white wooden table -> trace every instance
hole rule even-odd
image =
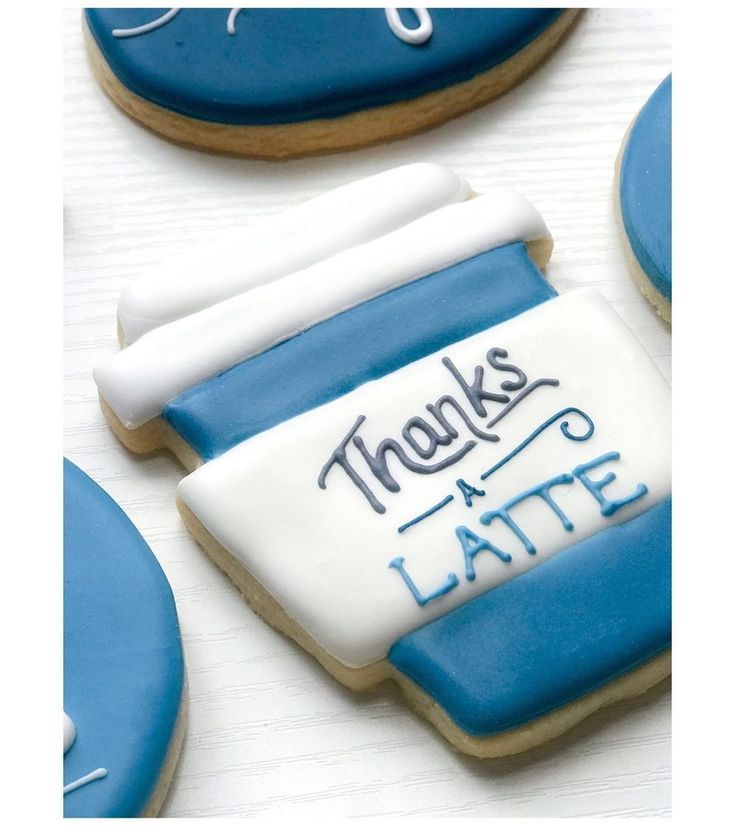
[[[624,261],[611,201],[614,158],[628,123],[670,67],[670,14],[663,10],[588,10],[564,44],[538,72],[499,101],[424,135],[359,152],[277,164],[211,156],[174,146],[139,127],[115,109],[93,81],[83,51],[79,11],[67,11],[65,19],[65,453],[106,489],[132,518],[164,567],[175,594],[184,639],[190,691],[188,735],[164,814],[168,816],[265,815],[333,816],[364,815],[509,816],[658,816],[670,813],[670,693],[665,685],[642,699],[600,713],[554,743],[515,758],[485,763],[458,755],[389,688],[361,696],[345,691],[300,649],[253,616],[229,581],[207,560],[184,529],[174,506],[174,490],[184,471],[170,455],[139,457],[126,453],[103,422],[92,377],[93,365],[116,349],[115,318],[116,298],[126,282],[180,249],[378,170],[420,159],[450,165],[480,190],[492,184],[511,185],[539,207],[557,243],[546,275],[561,293],[585,284],[598,288],[638,335],[667,379],[670,375],[670,333],[632,283]]]

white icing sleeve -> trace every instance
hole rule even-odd
[[[94,377],[104,398],[126,428],[136,428],[160,414],[165,404],[180,393],[338,313],[399,286],[508,243],[550,238],[542,218],[527,201],[510,191],[501,189],[441,208],[376,239],[338,253],[310,267],[256,287],[244,293],[150,331],[134,343],[96,366]]]
[[[325,650],[347,665],[359,668],[383,657],[397,639],[506,580],[519,575],[568,546],[647,510],[670,494],[670,429],[669,388],[638,341],[600,295],[588,289],[549,300],[519,316],[364,385],[347,395],[253,437],[193,472],[179,485],[179,496],[208,530]],[[500,441],[479,440],[450,406],[443,411],[456,431],[451,445],[440,445],[429,459],[421,460],[401,435],[410,418],[422,417],[441,434],[448,433],[425,408],[448,394],[455,398],[477,429],[483,430],[504,404],[487,401],[487,417],[479,416],[441,358],[448,357],[469,383],[477,366],[484,366],[483,389],[497,393],[515,374],[490,368],[486,356],[489,348],[504,348],[509,362],[526,372],[529,385],[540,378],[557,378],[558,385],[540,384],[491,428]],[[373,457],[382,439],[393,438],[414,461],[437,464],[474,439],[477,445],[459,460],[433,473],[421,474],[404,467],[392,452],[385,457],[399,490],[391,491],[381,484],[354,443],[346,442],[348,460],[386,509],[378,513],[340,465],[331,467],[320,489],[319,473],[361,415],[359,436]],[[529,497],[513,507],[512,517],[537,549],[531,555],[508,526],[497,520],[487,527],[478,520],[485,510],[494,510],[533,487],[562,475],[568,478],[549,493],[574,527],[566,528],[543,497]],[[648,490],[608,517],[572,470],[610,453],[620,454],[588,473],[595,482],[615,474],[602,490],[608,499],[624,499],[643,484]],[[475,580],[467,579],[463,552],[454,530],[463,525],[513,556],[507,563],[485,550],[474,559]],[[455,575],[457,586],[420,607],[391,561],[400,557],[419,590],[426,596]],[[550,424],[488,479],[480,477],[549,420]],[[451,503],[402,532],[396,530],[451,494]],[[456,483],[460,479],[483,490],[466,505]],[[595,426],[592,434],[580,414],[563,412],[571,406],[585,412]],[[502,633],[505,618],[488,619]],[[566,420],[571,439],[561,429]],[[413,433],[424,446],[427,437]]]
[[[212,242],[199,246],[194,252],[186,250],[153,272],[136,279],[124,291],[119,301],[118,318],[126,343],[133,342],[149,330],[311,265],[342,250],[378,237],[447,204],[464,200],[470,192],[465,180],[447,168],[431,163],[414,163],[386,171],[335,189],[259,223],[232,231]]]

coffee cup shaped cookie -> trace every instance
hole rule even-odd
[[[617,160],[615,190],[618,213],[624,234],[624,242],[631,271],[644,296],[651,302],[664,320],[671,323],[672,271],[671,211],[672,199],[671,139],[672,79],[670,74],[658,87],[645,104],[626,135]]]
[[[443,122],[496,98],[525,77],[554,49],[580,11],[576,9],[403,9],[384,8],[272,9],[115,9],[87,9],[84,24],[92,67],[103,89],[123,111],[149,128],[174,141],[203,149],[266,158],[277,158],[348,149],[400,137]]]
[[[107,420],[124,444],[138,453],[168,446],[191,472],[179,485],[178,504],[185,523],[207,554],[229,575],[256,612],[307,650],[344,685],[361,690],[392,678],[411,704],[461,750],[483,758],[517,752],[547,741],[603,705],[644,691],[670,672],[670,523],[669,388],[633,334],[601,296],[588,288],[559,296],[538,270],[550,259],[553,241],[539,213],[519,195],[501,188],[476,195],[462,178],[440,166],[419,162],[349,184],[190,254],[130,284],[119,301],[118,322],[124,348],[98,365],[95,375]]]
[[[183,742],[185,711],[185,672],[177,614],[170,586],[150,549],[123,511],[94,481],[68,460],[64,460],[64,811],[66,817],[119,817],[156,816],[163,804]]]

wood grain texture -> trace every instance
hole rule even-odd
[[[613,211],[612,184],[615,157],[628,124],[670,67],[670,14],[664,10],[588,10],[557,53],[522,85],[492,104],[423,135],[363,151],[277,164],[211,156],[171,145],[125,118],[94,84],[84,53],[78,9],[65,15],[65,452],[108,491],[132,518],[164,567],[176,597],[184,639],[190,690],[188,735],[163,816],[397,816],[664,816],[670,814],[670,696],[667,686],[599,714],[555,742],[518,757],[483,762],[458,755],[388,689],[357,696],[340,687],[308,656],[253,615],[228,580],[207,560],[183,528],[174,505],[175,487],[184,470],[169,456],[135,457],[122,448],[103,421],[91,372],[98,360],[116,350],[115,309],[118,293],[128,281],[178,250],[362,176],[419,158],[449,165],[480,190],[495,183],[514,187],[539,207],[557,243],[546,275],[561,293],[586,284],[600,290],[635,332],[666,377],[670,377],[670,330],[639,293],[628,272]]]

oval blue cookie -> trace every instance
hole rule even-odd
[[[89,9],[85,18],[91,37],[92,63],[104,88],[127,113],[176,140],[222,150],[270,154],[268,145],[253,144],[253,135],[273,140],[273,131],[212,131],[212,126],[266,127],[303,125],[301,130],[291,133],[292,149],[286,152],[288,141],[279,131],[273,154],[281,147],[285,154],[358,145],[422,128],[496,97],[527,73],[552,48],[573,20],[576,10],[544,9],[460,9],[402,10],[399,16],[386,9]],[[353,123],[345,133],[339,118],[404,103],[465,83],[501,66],[504,75],[483,81],[486,87],[466,91],[474,100],[458,107],[461,89],[444,101],[429,102],[420,113],[401,109],[386,124],[370,118]],[[304,125],[327,118],[333,123],[319,125],[314,135]],[[225,137],[238,133],[240,145]]]
[[[654,303],[664,317],[670,319],[670,306],[672,291],[671,234],[671,99],[672,79],[670,74],[659,86],[642,109],[631,129],[624,149],[620,166],[619,195],[621,214],[626,235],[637,263],[650,284],[663,301],[657,301],[644,286],[644,292]]]
[[[156,559],[130,520],[103,490],[70,461],[64,459],[64,708],[65,712],[64,815],[68,817],[125,817],[155,814],[164,796],[180,748],[183,726],[180,714],[184,690],[184,663],[176,610],[170,587]]]

